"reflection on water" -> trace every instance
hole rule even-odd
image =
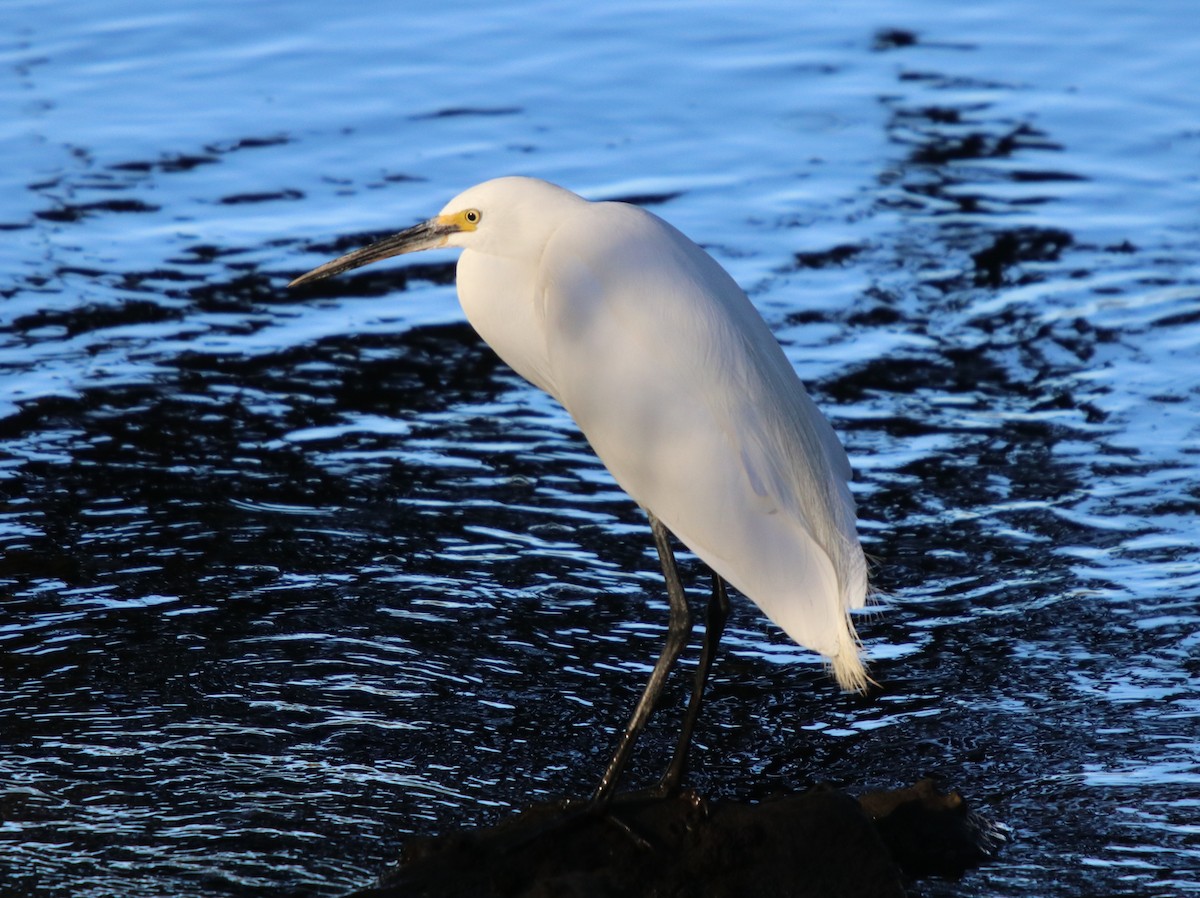
[[[134,8],[48,18],[43,4],[14,6],[22,26],[0,51],[9,156],[0,206],[0,608],[0,895],[331,894],[368,880],[408,836],[488,821],[532,800],[590,789],[658,648],[667,616],[646,526],[560,410],[501,366],[463,323],[451,296],[452,260],[364,270],[299,301],[281,284],[311,264],[431,213],[468,183],[508,170],[544,175],[592,195],[645,202],[703,242],[748,289],[848,444],[881,603],[860,625],[882,692],[867,699],[837,694],[819,664],[737,600],[690,779],[707,793],[755,797],[822,779],[862,789],[938,774],[1014,831],[999,861],[957,883],[923,883],[925,894],[1175,894],[1195,892],[1200,558],[1196,550],[1199,306],[1194,110],[1178,92],[1195,57],[1164,10],[1025,9],[1021,3],[914,7],[907,22],[865,1],[855,16],[798,20],[787,4],[689,14],[578,11],[574,25],[535,3],[519,17],[490,7],[464,22],[355,12],[333,18],[303,3],[226,33],[243,10],[177,9],[142,18]],[[653,776],[672,741],[669,724],[652,727],[633,776]],[[467,37],[491,79],[465,78],[450,50]]]

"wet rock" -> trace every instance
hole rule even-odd
[[[847,898],[904,898],[906,877],[912,871],[957,873],[993,854],[1000,842],[972,839],[992,830],[956,794],[942,795],[925,781],[905,790],[867,795],[861,801],[827,787],[775,797],[760,803],[710,802],[693,793],[663,799],[620,797],[606,816],[552,805],[537,806],[493,827],[417,841],[406,847],[399,865],[384,875],[376,886],[355,893],[351,898],[549,898],[598,898],[660,895],[720,898],[727,896],[843,896]]]
[[[1008,839],[1005,830],[974,811],[958,792],[940,793],[931,780],[925,779],[908,788],[866,794],[859,799],[861,806],[870,815],[896,863],[912,878],[930,875],[957,876],[993,857]]]

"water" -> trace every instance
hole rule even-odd
[[[1200,105],[1192,85],[1200,35],[1188,3],[859,2],[822,11],[789,3],[614,5],[599,11],[551,1],[405,9],[398,5],[9,2],[0,52],[0,547],[0,894],[17,896],[330,895],[368,881],[410,836],[492,821],[535,799],[587,791],[640,688],[666,618],[647,529],[559,409],[495,361],[464,324],[452,296],[452,255],[367,270],[301,298],[283,291],[284,281],[333,254],[429,215],[463,187],[499,173],[539,174],[595,198],[638,199],[703,243],[748,290],[848,445],[881,604],[859,623],[882,693],[867,700],[839,695],[818,664],[738,599],[695,754],[693,783],[710,794],[751,797],[824,779],[854,789],[895,786],[934,773],[1013,831],[1000,859],[957,882],[924,882],[924,895],[1176,895],[1200,892],[1200,612],[1200,419]],[[650,731],[634,774],[648,777],[666,757],[670,727]]]

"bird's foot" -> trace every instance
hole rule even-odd
[[[607,821],[618,828],[644,850],[657,850],[663,846],[656,844],[656,840],[641,833],[626,818],[635,814],[641,808],[674,799],[688,805],[691,813],[703,818],[708,815],[708,806],[704,799],[692,789],[681,790],[678,784],[660,783],[651,787],[617,794],[600,809],[604,814]]]
[[[549,803],[545,808],[545,818],[522,827],[503,843],[505,852],[517,850],[553,833],[559,833],[597,821],[602,821],[618,830],[641,850],[651,852],[662,849],[661,842],[636,823],[637,811],[658,802],[677,797],[703,816],[707,814],[707,806],[703,799],[692,790],[680,791],[678,787],[666,788],[661,783],[653,787],[601,797],[594,795],[584,798],[565,798]]]

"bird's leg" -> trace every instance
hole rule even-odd
[[[648,512],[649,519],[666,582],[669,602],[669,621],[666,642],[642,695],[621,737],[616,750],[589,803],[594,807],[607,807],[638,737],[645,725],[663,689],[667,675],[687,643],[691,630],[691,617],[678,573],[667,529],[656,516]]]
[[[705,632],[692,693],[674,755],[659,784],[658,792],[664,796],[677,792],[685,769],[691,738],[703,699],[703,691],[729,614],[729,602],[724,580],[713,571],[713,589],[707,606]]]

